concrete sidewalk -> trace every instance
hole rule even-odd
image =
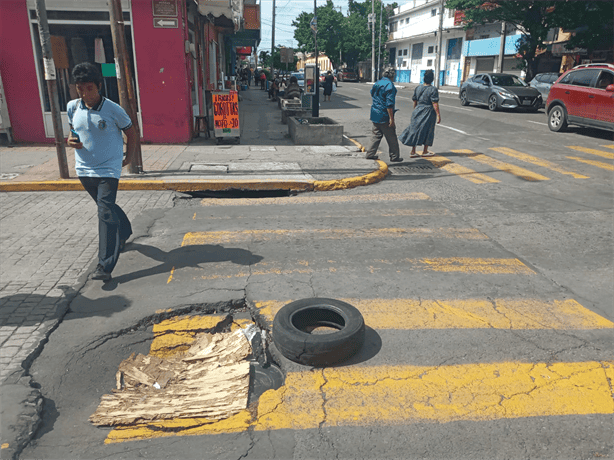
[[[241,140],[239,145],[233,138],[218,145],[215,139],[196,138],[190,145],[142,145],[142,152],[144,174],[137,175],[123,174],[120,183],[120,190],[167,190],[182,191],[263,190],[315,191],[344,189],[377,182],[383,179],[387,172],[386,164],[380,161],[366,160],[359,144],[346,137],[343,145],[321,146],[295,146],[289,137],[287,125],[281,124],[281,113],[276,102],[269,102],[265,91],[253,88],[241,93],[240,112]],[[64,191],[83,190],[74,170],[74,149],[67,148],[70,179],[60,180],[55,145],[41,146],[24,145],[0,148],[1,168],[0,191]]]

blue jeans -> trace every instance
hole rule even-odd
[[[123,210],[115,203],[119,180],[114,178],[80,177],[79,178],[84,188],[94,200],[98,208],[99,234],[99,263],[105,272],[110,273],[112,272],[118,260],[120,251],[120,244],[122,240],[127,240],[132,233],[131,224]]]

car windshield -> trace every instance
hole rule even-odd
[[[506,87],[521,86],[528,86],[522,80],[517,77],[513,75],[490,75],[494,85]]]
[[[297,77],[297,79],[304,79],[304,73],[300,72],[294,72],[296,73],[292,73],[292,77],[293,76]]]

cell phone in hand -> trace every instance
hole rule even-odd
[[[73,129],[70,130],[73,137],[77,139],[75,140],[78,142],[80,142],[80,138],[77,132]]]

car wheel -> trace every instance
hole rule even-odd
[[[567,127],[567,116],[566,111],[564,107],[560,105],[556,105],[549,111],[548,116],[548,125],[550,130],[556,132],[564,131]]]
[[[463,90],[460,95],[460,101],[462,106],[468,106],[469,104],[469,102],[467,98],[466,92],[467,91]]]
[[[364,341],[365,329],[364,319],[358,310],[350,304],[335,299],[319,298],[311,298],[294,301],[281,308],[274,318],[272,339],[281,354],[292,361],[302,364],[321,367],[343,361],[355,354],[361,347]],[[315,329],[324,327],[337,330],[331,333],[311,333]]]
[[[495,111],[498,109],[498,105],[496,96],[494,94],[490,96],[488,102],[488,109],[491,111]]]

